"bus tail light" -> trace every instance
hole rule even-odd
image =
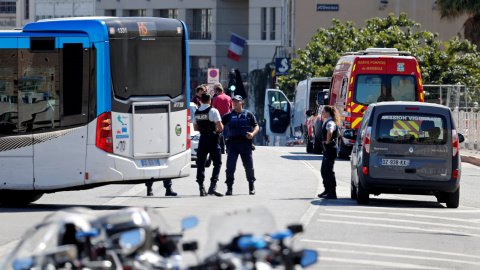
[[[187,112],[187,140],[186,149],[190,149],[191,147],[191,132],[190,128],[191,118],[191,111],[188,107]]]
[[[96,139],[96,146],[101,149],[107,152],[112,153],[113,153],[112,127],[111,112],[106,112],[97,117]]]
[[[371,139],[370,141],[371,135],[371,126],[368,126],[366,130],[365,136],[364,139],[364,146],[365,150],[369,155],[370,153],[370,145]]]
[[[456,129],[452,129],[452,145],[453,149],[452,154],[454,158],[457,154],[459,150],[459,144],[458,135]]]

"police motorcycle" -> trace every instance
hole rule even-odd
[[[166,223],[159,213],[152,209],[148,208],[128,207],[103,216],[93,218],[85,214],[88,210],[82,209],[83,216],[69,214],[60,218],[50,219],[36,227],[37,229],[28,234],[5,263],[1,269],[94,269],[113,269],[117,270],[132,269],[179,269],[182,261],[179,251],[179,244],[182,239],[183,231],[197,225],[198,221],[196,217],[185,218],[182,222],[182,233],[170,233]]]
[[[227,270],[236,269],[280,269],[291,270],[298,266],[306,267],[317,262],[318,254],[315,250],[294,250],[292,237],[303,230],[302,225],[294,225],[290,226],[285,230],[275,230],[275,226],[273,217],[269,211],[264,208],[256,208],[254,209],[247,209],[212,217],[209,224],[209,234],[205,251],[206,255],[202,261],[195,265],[187,267],[188,269],[195,270],[212,270],[223,269]]]

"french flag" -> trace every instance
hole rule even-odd
[[[227,57],[238,62],[239,61],[242,54],[243,50],[246,40],[243,38],[237,35],[232,33],[231,37],[231,41],[230,43]]]

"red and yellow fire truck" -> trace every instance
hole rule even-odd
[[[340,58],[335,67],[327,97],[323,102],[319,99],[319,103],[327,104],[336,107],[340,115],[341,121],[340,131],[343,136],[344,129],[358,129],[365,111],[369,104],[384,101],[424,101],[423,89],[420,69],[417,60],[408,52],[390,48],[370,48],[364,51],[352,52]],[[338,147],[338,158],[349,158],[354,141],[346,139],[341,135]],[[401,125],[404,130],[415,132],[416,123],[403,123],[397,122],[396,125]]]

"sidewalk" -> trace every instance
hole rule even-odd
[[[464,162],[470,163],[477,166],[480,166],[480,151],[476,150],[470,150],[463,148],[460,149],[461,161]]]

